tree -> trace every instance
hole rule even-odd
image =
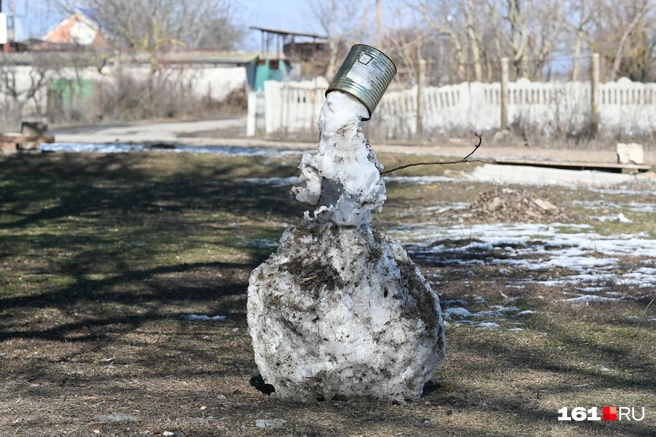
[[[489,81],[498,76],[500,58],[507,57],[511,59],[514,70],[514,76],[530,78],[541,77],[554,52],[560,49],[563,44],[562,32],[564,25],[562,21],[564,0],[545,0],[537,3],[532,0],[406,0],[409,6],[421,12],[427,24],[440,35],[447,36],[453,49],[454,62],[459,65],[456,75],[460,80]]]
[[[150,61],[150,72],[151,76],[156,72],[159,64],[159,54],[162,49],[177,46],[191,48],[210,46],[220,49],[231,49],[236,42],[240,41],[243,35],[234,23],[233,13],[230,2],[226,0],[87,0],[85,5],[93,10],[100,24],[112,38],[113,43],[120,47],[126,47],[135,51],[148,53]]]
[[[330,81],[336,73],[336,65],[339,52],[351,43],[360,41],[367,32],[366,19],[369,8],[369,0],[365,2],[350,0],[311,0],[309,4],[311,16],[321,28],[328,38],[328,43],[330,55],[328,64],[326,68],[326,76]]]
[[[591,29],[585,39],[592,51],[599,53],[605,62],[605,76],[610,80],[614,80],[618,77],[624,76],[637,81],[646,81],[656,79],[654,68],[656,57],[654,51],[656,44],[656,32],[652,24],[655,18],[656,6],[654,0],[625,1],[595,0],[594,7],[595,11],[591,19]]]
[[[575,48],[573,56],[572,81],[577,81],[580,73],[580,61],[581,53],[585,40],[585,36],[588,31],[589,25],[593,17],[593,12],[592,0],[569,0],[565,5],[565,17],[570,28],[575,34]]]
[[[420,0],[416,3],[409,4],[419,10],[425,19],[427,24],[439,35],[447,36],[453,48],[453,57],[455,62],[456,70],[455,74],[458,81],[466,80],[466,53],[463,48],[465,37],[462,31],[463,27],[458,10],[458,1],[449,0],[433,1]]]

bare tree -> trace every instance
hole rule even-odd
[[[606,66],[605,75],[609,80],[614,80],[619,76],[625,76],[638,81],[652,80],[656,79],[654,69],[656,58],[654,51],[656,44],[656,31],[652,24],[656,18],[655,14],[656,6],[654,0],[645,0],[620,2],[609,0],[595,0],[594,9],[591,20],[591,29],[586,37],[586,41],[592,50],[601,54]]]
[[[2,84],[2,99],[4,102],[3,108],[6,113],[2,115],[5,123],[16,123],[24,113],[24,108],[31,102],[37,115],[41,112],[45,88],[48,78],[48,68],[43,65],[36,64],[21,74],[18,67],[11,65],[3,55],[3,59],[0,65],[0,80]],[[22,82],[18,77],[22,76]],[[15,121],[10,119],[15,117]]]
[[[369,10],[370,1],[344,0],[310,0],[309,4],[310,14],[327,36],[330,55],[326,71],[326,76],[330,81],[334,76],[339,52],[348,45],[363,39],[367,32],[366,18]]]
[[[439,35],[443,35],[447,37],[453,48],[453,56],[456,69],[456,79],[461,81],[467,79],[466,69],[467,59],[467,54],[464,47],[466,38],[462,31],[463,27],[461,17],[458,13],[458,0],[444,0],[434,1],[420,0],[415,3],[409,3],[409,5],[417,9],[422,15],[428,25]]]
[[[594,11],[593,6],[593,0],[567,0],[564,6],[564,18],[572,33],[573,30],[575,42],[574,45],[573,64],[571,77],[573,81],[577,81],[580,73],[580,62],[581,54],[586,35],[589,30],[589,26],[592,20]]]
[[[527,47],[529,42],[529,26],[531,19],[532,0],[506,0],[506,14],[504,17],[507,23],[507,32],[502,34],[506,37],[506,41],[512,51],[512,61],[516,68],[518,76],[529,78],[530,73]]]
[[[556,57],[566,55],[572,58],[571,78],[577,80],[580,74],[580,60],[585,49],[601,53],[606,77],[612,80],[622,75],[638,81],[656,80],[656,28],[652,25],[656,17],[656,0],[543,0],[539,2],[532,0],[401,0],[406,7],[419,13],[434,35],[447,37],[450,51],[440,53],[447,56],[454,67],[449,80],[492,80],[499,75],[499,60],[503,57],[511,58],[512,76],[533,79],[543,79],[550,76]],[[403,33],[395,32],[397,48],[413,41],[412,28],[402,27]],[[415,31],[417,39],[426,30],[419,25]]]
[[[564,0],[545,0],[535,4],[533,11],[534,18],[533,23],[529,30],[528,51],[528,56],[530,63],[530,77],[535,79],[543,77],[554,54],[566,48],[566,39],[564,36],[567,30],[567,26],[564,17]]]
[[[478,25],[475,14],[476,9],[475,0],[466,0],[464,3],[464,13],[466,21],[467,33],[469,45],[472,56],[472,62],[474,70],[474,77],[477,82],[482,81],[483,77],[482,57],[481,50],[482,41],[477,30],[479,26]]]
[[[384,48],[385,52],[393,59],[397,67],[397,73],[396,80],[408,84],[415,84],[417,81],[416,70],[419,60],[423,58],[423,46],[430,37],[430,33],[426,32],[418,34],[416,29],[395,29],[385,34],[386,44]]]
[[[448,36],[454,51],[455,62],[458,66],[457,76],[462,80],[491,80],[495,73],[495,69],[501,57],[510,56],[518,76],[529,77],[531,73],[529,62],[529,45],[532,29],[530,25],[534,20],[532,0],[408,0],[408,5],[421,12],[428,25],[440,34]],[[536,53],[540,59],[546,59],[550,50],[548,38],[540,38],[533,35],[532,40],[544,42]]]
[[[66,70],[71,75],[79,76],[79,68],[83,68],[83,59],[74,54],[34,52],[28,55],[29,65],[25,65],[25,59],[17,58],[18,54],[14,53],[0,55],[0,127],[16,129],[23,117],[28,116],[42,117],[46,115],[48,100],[49,87],[52,79],[63,78],[62,73]]]
[[[195,48],[205,44],[220,48],[230,48],[243,37],[233,24],[233,18],[230,1],[223,0],[86,0],[85,5],[92,9],[99,23],[112,38],[113,43],[121,47],[127,47],[138,52],[148,53],[150,61],[150,72],[151,76],[156,72],[159,64],[159,54],[162,49],[178,46],[182,47]]]

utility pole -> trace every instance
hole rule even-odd
[[[12,5],[12,26],[13,30],[12,35],[12,41],[16,41],[16,25],[17,15],[16,0],[13,0]]]
[[[0,45],[2,45],[2,52],[7,54],[8,50],[7,28],[7,25],[6,16],[3,16],[2,23],[1,21],[0,26],[3,26],[2,32],[4,33],[3,37],[4,35],[3,41]],[[2,0],[0,0],[0,15],[2,12]]]

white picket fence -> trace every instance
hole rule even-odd
[[[557,130],[574,133],[586,127],[589,120],[591,109],[590,97],[591,85],[585,82],[552,83],[542,83],[521,80],[507,84],[508,120],[510,124],[517,123],[539,128],[548,134]],[[423,94],[423,110],[422,125],[425,133],[465,129],[481,131],[499,128],[501,115],[500,83],[465,83],[440,87],[425,87]],[[656,83],[637,83],[624,78],[614,82],[600,84],[597,96],[600,129],[613,129],[628,133],[646,133],[656,130]],[[265,133],[284,132],[316,132],[316,123],[323,100],[326,87],[313,87],[307,83],[300,86],[294,83],[269,81],[265,83]],[[390,90],[385,94],[369,124],[375,127],[376,135],[391,138],[409,137],[415,134],[417,115],[417,88],[398,91]]]

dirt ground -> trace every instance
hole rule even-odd
[[[284,227],[297,222],[304,208],[288,196],[289,187],[255,183],[251,179],[296,176],[299,155],[243,157],[148,152],[127,154],[68,154],[14,155],[0,160],[0,436],[366,436],[656,436],[656,327],[652,321],[656,306],[637,292],[656,297],[656,289],[637,290],[623,284],[612,284],[615,290],[637,298],[615,305],[566,305],[557,301],[563,290],[539,284],[537,280],[569,274],[561,267],[533,275],[525,270],[484,264],[468,270],[417,259],[424,276],[444,278],[434,287],[443,301],[471,301],[485,300],[486,305],[517,305],[519,309],[536,312],[525,319],[526,330],[482,329],[455,323],[447,326],[447,358],[426,387],[423,398],[401,406],[368,399],[304,404],[284,401],[258,391],[250,382],[257,374],[246,324],[246,290],[249,273],[270,254]],[[481,213],[492,203],[514,203],[501,191],[494,194],[486,184],[469,182],[442,184],[389,184],[389,201],[374,225],[384,231],[401,223],[418,224],[430,219],[426,207],[461,202],[473,205],[465,223],[502,222],[506,217]],[[551,187],[522,187],[520,197],[548,201],[559,210],[531,218],[537,223],[589,223],[588,213],[573,200],[620,202],[622,194]],[[600,407],[608,405],[646,407],[645,420],[625,422],[558,422],[558,408]],[[635,213],[632,223],[597,223],[598,232],[636,234],[656,239],[656,227],[648,214]],[[630,270],[653,265],[653,260],[630,256],[618,261],[618,269]],[[397,164],[413,161],[418,157],[380,152],[381,161]],[[634,202],[654,203],[651,192],[635,190]],[[442,224],[463,223],[461,214],[439,216]],[[509,284],[531,275],[536,281],[519,290]],[[224,320],[187,320],[190,315],[226,316]],[[279,428],[258,428],[258,420],[278,420],[268,423]],[[463,164],[448,171],[470,170],[475,164]],[[426,169],[414,169],[401,174],[423,175]],[[428,174],[444,174],[445,169],[433,167]],[[461,237],[448,244],[466,244]]]

